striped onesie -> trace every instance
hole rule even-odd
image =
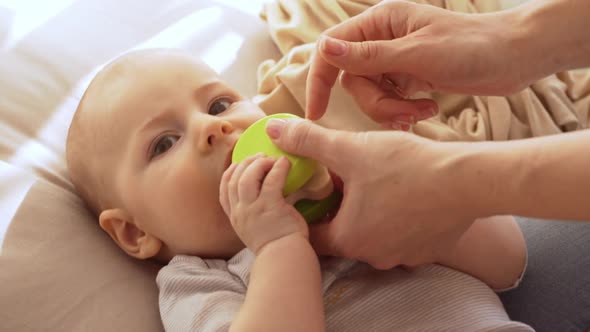
[[[493,290],[477,279],[449,268],[434,264],[419,268],[411,272],[398,268],[385,271],[375,270],[366,264],[339,258],[322,258],[321,263],[323,292],[327,331],[495,331],[535,331],[530,327],[518,322],[510,321],[501,303]],[[249,277],[250,268],[255,258],[251,251],[245,249],[229,260],[203,259],[192,256],[176,256],[158,273],[157,282],[160,291],[159,300],[161,317],[166,331],[227,331],[245,298]]]

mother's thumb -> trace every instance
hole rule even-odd
[[[315,225],[311,225],[309,228],[310,236],[310,242],[318,255],[327,256],[342,256],[334,242],[332,235],[335,223],[332,221],[328,223],[323,223]]]
[[[408,70],[407,65],[409,64],[400,52],[401,44],[401,40],[373,40],[357,42],[351,42],[332,38],[324,35],[320,38],[318,51],[324,60],[332,65],[355,75],[379,75],[388,72],[395,72],[401,70]]]
[[[325,128],[303,119],[272,119],[267,122],[266,130],[268,135],[279,148],[289,153],[313,159],[318,161],[340,175],[340,166],[345,163],[346,154],[345,141],[345,133],[335,130]]]

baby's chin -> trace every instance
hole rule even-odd
[[[177,255],[181,255],[196,256],[205,259],[230,259],[241,251],[246,248],[246,247],[236,234],[235,238],[231,238],[222,240],[223,244],[217,242],[216,248],[196,248],[193,250],[171,251],[169,255],[166,255],[171,259]]]
[[[228,250],[224,252],[219,252],[218,258],[229,259],[236,255],[241,251],[245,249],[246,247],[241,240],[240,241],[238,237],[238,243],[234,243],[230,249],[228,246]]]

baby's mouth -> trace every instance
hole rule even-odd
[[[226,157],[224,170],[227,170],[230,166],[232,163],[232,158],[234,149],[237,142],[238,141],[234,142],[228,152],[228,154]]]

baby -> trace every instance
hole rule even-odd
[[[140,259],[155,259],[167,265],[160,270],[157,281],[160,292],[160,312],[166,331],[216,331],[221,330],[288,331],[531,331],[531,327],[510,321],[492,288],[500,289],[515,286],[524,270],[526,255],[522,236],[512,217],[496,217],[476,221],[452,251],[439,253],[439,263],[410,270],[399,268],[379,272],[365,264],[341,258],[318,258],[308,240],[308,226],[296,210],[281,196],[289,161],[256,155],[238,164],[231,164],[232,149],[241,132],[266,114],[222,81],[214,71],[191,56],[172,50],[145,50],[127,54],[107,65],[93,80],[85,93],[73,118],[67,140],[67,161],[72,181],[89,208],[98,216],[100,226],[127,255]]]

